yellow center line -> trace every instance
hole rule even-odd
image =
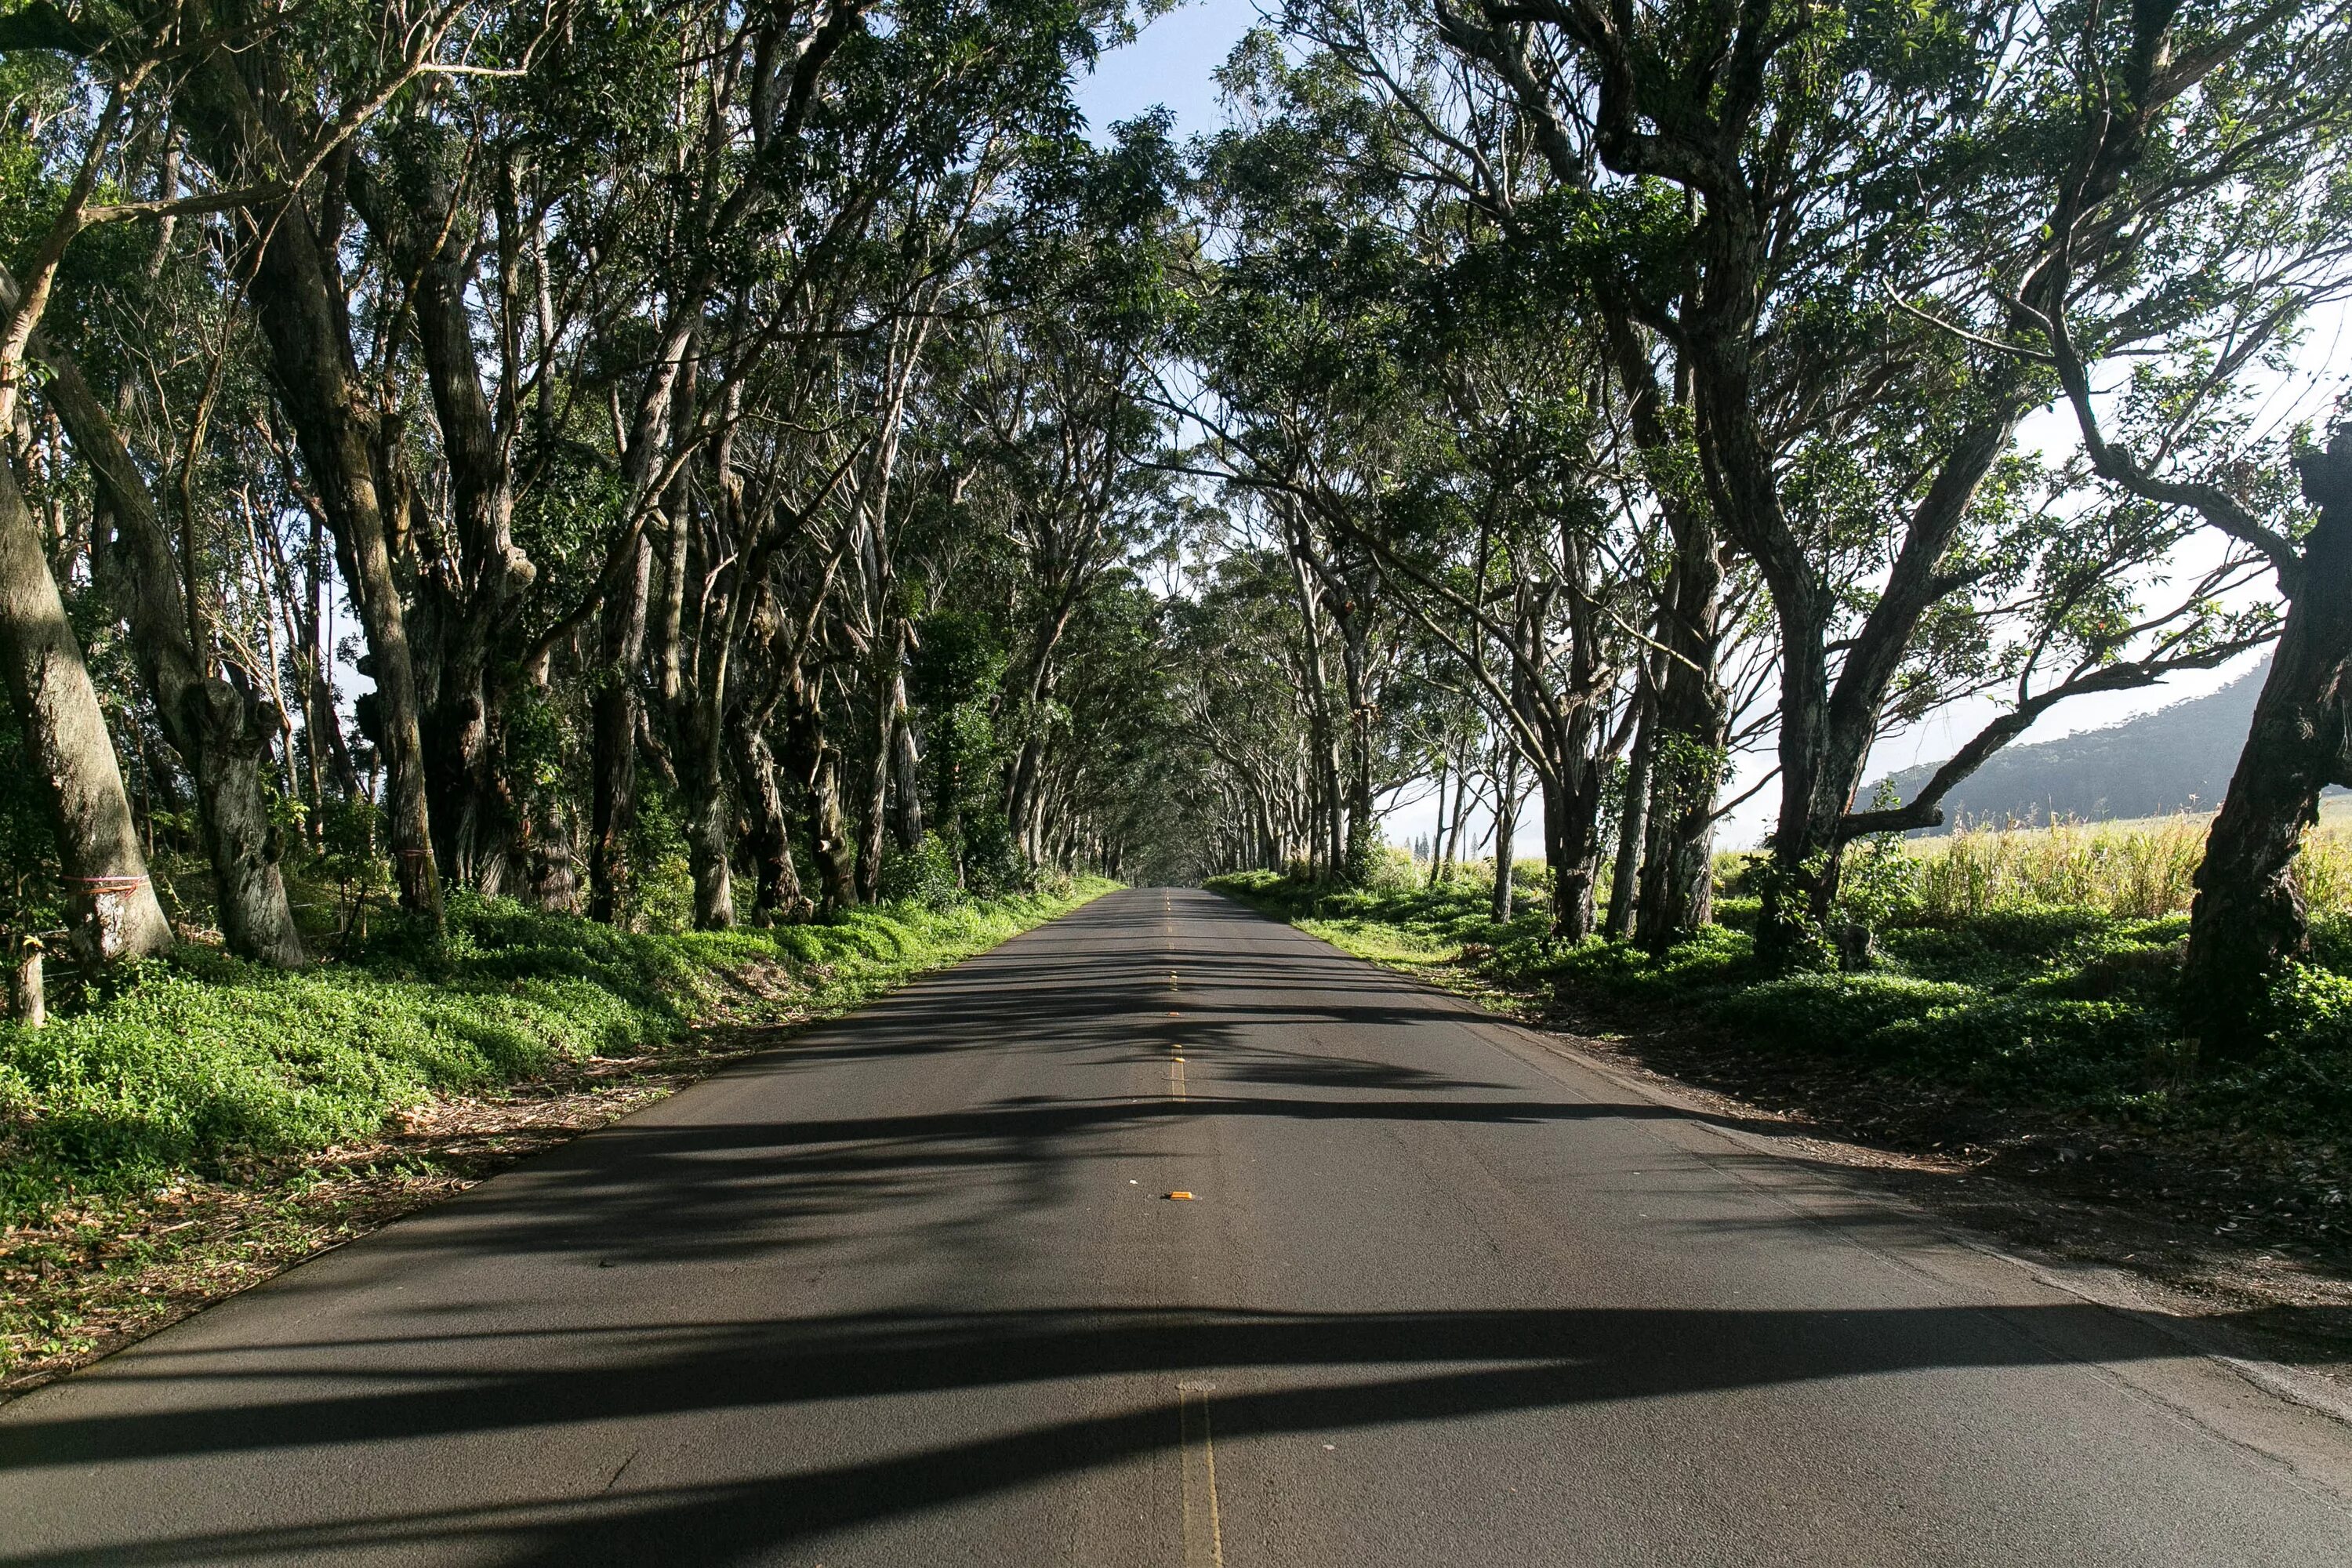
[[[1207,1398],[1214,1384],[1202,1382],[1181,1382],[1177,1384],[1181,1437],[1183,1553],[1184,1568],[1223,1568],[1221,1529],[1215,1487],[1214,1461]]]

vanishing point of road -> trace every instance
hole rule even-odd
[[[1120,892],[344,1247],[0,1411],[0,1563],[379,1563],[1147,1565],[2254,1564],[2352,1564],[2352,1434],[2146,1317],[2110,1310],[1803,1163],[1781,1137],[1656,1098],[1554,1046],[1198,890]]]

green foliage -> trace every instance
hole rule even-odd
[[[21,730],[10,704],[0,700],[0,931],[36,931],[55,928],[64,919],[58,894],[54,832],[46,807],[36,788],[36,775],[26,755]]]
[[[105,997],[37,1031],[0,1022],[0,1218],[33,1212],[69,1192],[136,1190],[185,1169],[215,1172],[375,1136],[390,1114],[436,1093],[476,1091],[598,1057],[637,1055],[679,1037],[693,1020],[720,1012],[789,1016],[845,1007],[917,972],[987,947],[1105,889],[1095,881],[1069,895],[935,908],[917,900],[854,913],[835,923],[776,930],[646,935],[463,894],[453,895],[445,938],[402,919],[384,922],[354,961],[289,974],[186,943],[171,961],[139,965],[112,981]],[[761,971],[756,993],[734,981]]]
[[[1002,811],[988,811],[967,817],[963,828],[964,886],[976,898],[995,898],[1025,891],[1031,887],[1033,873],[1022,858],[1012,827]]]
[[[883,900],[890,902],[910,902],[936,910],[950,907],[963,896],[952,851],[938,833],[926,833],[919,847],[910,852],[899,848],[894,839],[887,844],[877,890]]]
[[[2352,1131],[2352,916],[2320,920],[2309,962],[2295,966],[2273,994],[2265,1020],[2269,1049],[2246,1066],[2198,1075],[2179,1047],[2175,992],[2184,916],[2141,920],[2079,907],[2010,908],[1948,921],[1892,909],[1874,970],[1768,974],[1756,964],[1752,934],[1719,923],[1658,956],[1599,938],[1562,951],[1542,942],[1540,918],[1493,925],[1475,885],[1328,896],[1263,871],[1213,879],[1210,886],[1385,963],[1454,962],[1540,1000],[1565,999],[1652,1026],[1678,1017],[1688,1026],[1721,1032],[1769,1057],[1836,1060],[1861,1070],[1964,1094],[1989,1104],[2193,1135],[2221,1131],[2330,1140]]]

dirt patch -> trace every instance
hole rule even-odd
[[[65,1205],[37,1224],[0,1229],[0,1402],[55,1379],[314,1256],[461,1192],[508,1166],[633,1112],[782,1037],[782,1029],[766,1027],[699,1030],[671,1049],[638,1057],[598,1058],[479,1097],[440,1097],[400,1113],[375,1142],[275,1162],[253,1161],[139,1198]]]

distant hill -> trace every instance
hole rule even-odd
[[[2237,763],[2267,665],[2209,694],[2174,704],[2116,725],[2040,742],[2010,745],[1954,788],[1944,803],[1947,823],[2127,818],[2217,808]],[[1906,803],[1933,775],[1938,762],[1888,774]],[[1865,802],[1876,796],[1875,783],[1862,795]]]

